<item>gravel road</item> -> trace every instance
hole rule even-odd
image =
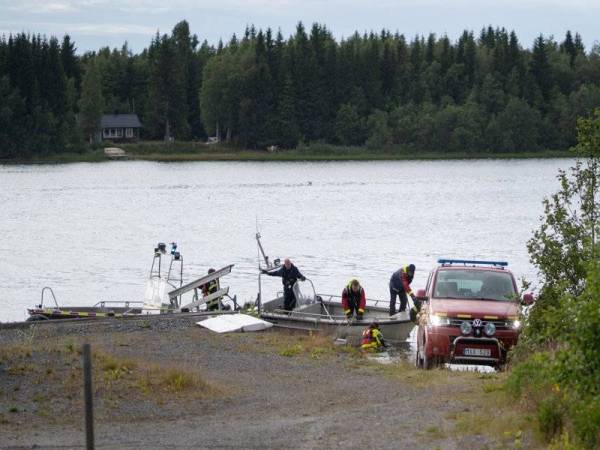
[[[138,401],[127,396],[111,403],[102,398],[102,391],[96,391],[95,432],[97,448],[142,448],[146,449],[195,448],[226,449],[234,448],[363,449],[412,449],[416,448],[471,449],[510,447],[512,442],[482,434],[454,433],[456,417],[472,409],[472,404],[463,400],[482,387],[477,377],[464,374],[435,375],[431,384],[422,383],[422,372],[407,367],[395,376],[392,369],[368,361],[352,352],[299,353],[286,356],[282,349],[305,337],[285,331],[218,335],[196,326],[192,317],[164,320],[139,320],[43,324],[30,328],[0,329],[0,347],[31,345],[36,366],[57,374],[51,354],[38,354],[35,349],[49,342],[92,343],[92,348],[123,357],[181,368],[198,373],[208,382],[220,389],[220,394],[203,398],[187,398],[176,401]],[[85,443],[81,399],[61,396],[51,380],[36,379],[0,360],[0,448],[83,448]],[[50,397],[47,414],[41,414],[34,399],[44,393]],[[465,382],[453,381],[462,376]]]

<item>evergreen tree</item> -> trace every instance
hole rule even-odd
[[[569,61],[572,68],[576,57],[578,52],[572,37],[570,30],[569,29],[566,33],[565,39],[560,47],[561,51],[565,53],[569,56]]]
[[[19,94],[18,90],[12,89],[10,85],[9,78],[5,75],[0,78],[0,110],[0,158],[15,158],[28,155],[30,149],[26,142],[29,131],[26,128],[26,116],[25,103]]]
[[[275,125],[275,134],[273,140],[275,144],[283,146],[285,148],[295,148],[300,138],[300,132],[297,121],[294,100],[295,98],[293,88],[293,83],[291,77],[287,77],[284,82],[279,100],[276,117],[274,121]]]
[[[100,75],[97,67],[94,61],[90,61],[82,81],[81,97],[79,101],[79,125],[89,143],[93,143],[96,135],[100,130],[100,124],[104,108],[104,99],[102,93]]]
[[[162,134],[165,141],[169,141],[175,136],[184,138],[188,136],[190,131],[187,119],[188,115],[186,97],[186,84],[184,67],[181,60],[178,56],[176,43],[174,39],[166,35],[161,36],[157,35],[151,45],[149,52],[150,67],[149,82],[149,108],[148,117],[152,128],[157,135],[160,129],[164,130]]]
[[[69,35],[68,34],[63,37],[60,49],[61,60],[64,72],[66,77],[74,79],[76,88],[79,91],[81,80],[81,67],[76,52],[76,48]]]
[[[541,35],[535,40],[529,69],[532,77],[542,96],[544,103],[549,101],[553,83],[552,78],[552,72],[548,56],[547,43],[543,36]]]
[[[366,137],[366,124],[359,114],[358,109],[354,104],[343,104],[338,111],[335,124],[336,136],[339,142],[344,145],[360,145],[364,144]]]
[[[184,91],[185,101],[184,114],[186,115],[185,120],[185,124],[181,126],[179,131],[185,133],[178,138],[187,139],[191,137],[199,137],[202,132],[202,126],[198,100],[200,85],[201,85],[200,78],[201,74],[199,61],[195,54],[198,43],[198,39],[196,35],[191,36],[188,21],[181,21],[173,27],[172,36],[176,50],[178,65],[182,71],[180,76]]]

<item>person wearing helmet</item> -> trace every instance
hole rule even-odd
[[[415,270],[415,265],[413,264],[404,266],[392,274],[389,284],[390,296],[390,305],[389,312],[390,316],[396,314],[396,297],[398,297],[400,301],[400,307],[399,312],[404,312],[408,303],[407,294],[411,296],[414,303],[415,299],[415,296],[409,284],[413,281]]]
[[[271,276],[281,277],[284,290],[284,309],[287,311],[292,311],[296,305],[296,298],[293,289],[293,287],[297,280],[305,281],[306,279],[295,265],[291,262],[289,258],[285,258],[283,265],[276,270],[270,271],[261,268],[261,273]]]
[[[379,324],[376,320],[370,324],[371,325],[362,332],[361,346],[362,351],[369,351],[373,352],[380,351],[387,346],[387,345],[380,330]]]
[[[362,320],[365,311],[366,299],[365,291],[362,287],[357,279],[352,279],[342,291],[342,305],[346,316],[349,320],[355,312],[357,320]]]

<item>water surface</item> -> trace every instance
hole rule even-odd
[[[156,241],[177,242],[184,257],[187,281],[202,275],[209,268],[235,263],[234,272],[225,279],[242,302],[256,299],[257,248],[254,236],[258,224],[267,253],[272,257],[289,256],[322,293],[339,293],[350,277],[359,277],[369,297],[386,297],[389,275],[401,265],[412,261],[418,267],[414,287],[423,287],[428,271],[439,257],[506,259],[516,274],[535,280],[535,270],[530,264],[525,246],[542,213],[542,199],[557,190],[556,170],[571,166],[570,159],[516,160],[328,162],[199,162],[177,163],[131,162],[84,163],[56,165],[0,166],[0,234],[4,239],[0,249],[0,321],[24,320],[26,307],[38,302],[42,286],[52,286],[61,304],[92,304],[100,300],[141,300]],[[270,278],[264,283],[267,293],[275,293],[281,282]]]

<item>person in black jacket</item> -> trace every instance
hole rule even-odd
[[[400,300],[400,312],[404,312],[408,303],[407,294],[409,294],[415,304],[415,296],[410,285],[413,280],[415,272],[415,265],[411,264],[402,267],[392,274],[389,284],[390,296],[390,309],[389,313],[391,317],[393,315],[397,312],[395,308],[397,296]]]
[[[287,257],[284,261],[284,265],[275,270],[269,271],[265,269],[260,270],[262,273],[270,276],[276,276],[282,278],[284,297],[284,308],[287,312],[293,310],[296,305],[296,299],[293,290],[294,285],[298,279],[302,281],[306,279],[301,273],[296,266],[295,267]]]

